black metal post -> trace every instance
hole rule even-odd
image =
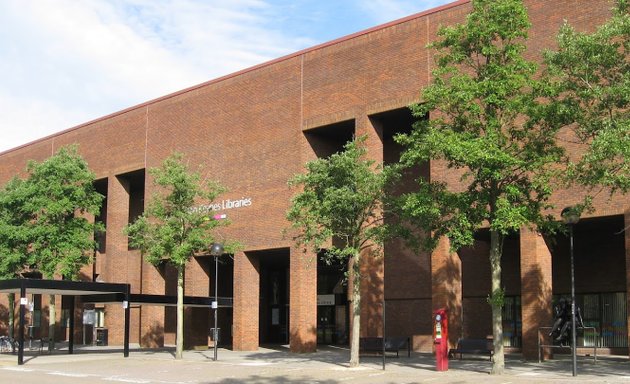
[[[129,350],[130,328],[130,284],[127,284],[125,288],[126,291],[124,295],[124,300],[123,304],[124,314],[124,357],[129,357]]]
[[[219,255],[215,255],[215,301],[213,305],[214,307],[214,329],[213,336],[214,342],[213,340],[214,354],[214,361],[217,361],[218,357],[217,358],[218,338],[218,328],[217,330],[218,324],[218,259]]]
[[[383,341],[382,345],[383,349],[382,350],[383,355],[382,366],[384,371],[386,367],[386,358],[385,354],[386,352],[386,348],[385,341],[386,343],[385,324],[385,320],[386,316],[385,309],[385,299],[383,299],[382,306],[382,329]]]
[[[69,354],[73,354],[74,350],[74,336],[75,320],[74,315],[75,317],[75,296],[69,296],[70,306],[69,329],[69,333],[68,338],[69,342],[68,347],[68,352]]]
[[[19,342],[18,355],[18,365],[24,365],[24,337],[25,325],[24,327],[25,319],[25,314],[26,308],[25,310],[26,302],[25,304],[26,294],[26,288],[23,282],[21,282],[20,293],[20,307],[19,318],[20,316],[19,325],[19,333],[18,338]]]
[[[572,372],[573,376],[577,376],[577,368],[576,345],[576,311],[575,288],[574,265],[574,241],[573,228],[574,224],[569,224],[570,240],[570,256],[571,278],[571,302],[572,342]]]
[[[214,301],[212,305],[214,310],[214,326],[213,337],[214,357],[214,361],[218,361],[217,353],[219,333],[218,330],[218,290],[218,257],[222,255],[224,251],[223,245],[219,243],[213,243],[210,247],[210,255],[215,257],[215,297]]]

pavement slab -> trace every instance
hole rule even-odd
[[[572,364],[569,356],[561,356],[542,362],[524,361],[518,356],[506,355],[506,369],[504,375],[489,375],[491,363],[486,357],[450,361],[448,371],[438,372],[435,368],[435,358],[430,354],[414,353],[409,357],[387,357],[384,371],[382,357],[362,357],[360,367],[348,368],[349,351],[345,348],[321,347],[317,352],[304,354],[291,354],[286,347],[276,346],[252,352],[233,351],[228,349],[218,349],[218,361],[213,361],[213,350],[185,351],[183,360],[174,360],[174,348],[144,349],[137,347],[132,348],[128,358],[123,358],[122,349],[114,347],[97,347],[75,348],[75,353],[70,355],[62,348],[50,354],[28,351],[25,356],[25,365],[17,365],[17,356],[9,353],[0,354],[0,383],[40,384],[65,383],[99,383],[224,384],[246,383],[263,384],[290,384],[295,383],[340,384],[344,383],[377,384],[437,383],[444,384],[476,383],[491,384],[552,383],[630,383],[630,361],[625,356],[599,356],[596,362],[592,357],[580,356],[578,363],[578,377],[572,377]]]

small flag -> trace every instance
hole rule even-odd
[[[224,219],[228,216],[225,214],[217,214],[212,217],[216,220]]]

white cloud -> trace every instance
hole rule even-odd
[[[0,94],[0,112],[2,128],[1,129],[0,150],[12,148],[19,145],[48,136],[52,133],[49,127],[56,127],[60,130],[94,118],[86,111],[79,108],[73,109],[60,108],[58,104],[42,99],[24,98]]]
[[[419,3],[408,0],[379,0],[355,2],[334,2],[305,0],[57,0],[0,0],[0,151],[5,150],[157,97],[225,75],[370,26],[405,16],[444,0],[433,0]]]
[[[180,0],[151,1],[147,0],[109,1],[38,0],[34,1],[5,1],[0,4],[0,71],[2,75],[0,82],[0,131],[2,135],[0,151],[19,145],[31,140],[116,111],[283,55],[302,48],[306,40],[294,41],[268,27],[267,20],[256,16],[256,11],[268,7],[264,2],[255,0],[233,0],[229,2]]]

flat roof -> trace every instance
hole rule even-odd
[[[123,302],[130,289],[130,285],[122,283],[109,283],[82,281],[50,280],[25,278],[21,279],[0,280],[0,293],[11,293],[20,294],[22,288],[27,292],[33,294],[52,294],[66,296],[81,296],[84,303],[98,303]],[[129,304],[141,305],[172,306],[177,305],[177,297],[169,295],[141,294],[129,294]],[[184,306],[191,307],[210,307],[214,299],[213,297],[199,296],[184,296]],[[231,307],[233,302],[232,297],[218,297],[219,307]]]
[[[114,283],[105,283],[86,281],[50,280],[25,278],[21,279],[0,280],[0,292],[9,293],[16,293],[22,296],[27,293],[42,294],[56,294],[70,296],[83,296],[88,295],[106,297],[110,296],[122,301],[129,297],[130,293],[130,284]],[[18,365],[24,364],[25,314],[25,303],[22,301],[19,306],[20,313],[19,318],[19,324],[18,339],[19,343],[18,352]],[[129,305],[124,305],[124,332],[123,351],[124,357],[128,357],[129,353]],[[74,350],[74,316],[70,316],[69,326],[70,330],[68,338],[69,338],[68,354],[72,354]]]
[[[177,306],[177,297],[169,295],[145,294],[132,294],[129,295],[129,305],[172,306]],[[124,301],[124,295],[119,292],[114,294],[88,295],[82,297],[83,303],[97,303],[120,302]],[[186,307],[193,307],[210,308],[215,297],[199,296],[184,296],[183,305]],[[219,307],[232,307],[233,301],[232,297],[217,297]]]
[[[40,294],[55,294],[73,296],[93,295],[124,294],[129,292],[130,284],[116,283],[107,283],[79,281],[34,279],[27,278],[21,279],[0,280],[0,292],[5,293],[20,293],[21,289],[26,289],[29,293]]]

